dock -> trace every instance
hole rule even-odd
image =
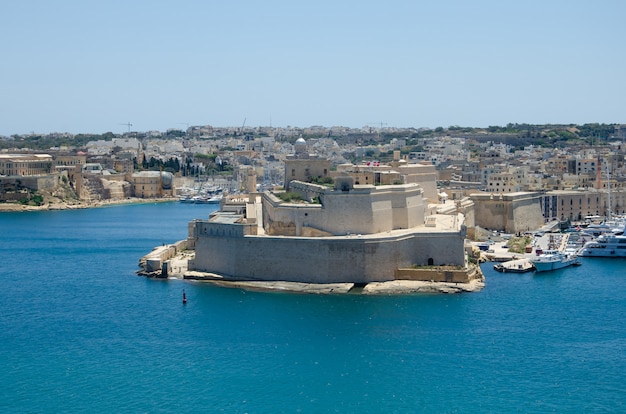
[[[563,251],[566,249],[569,241],[569,234],[557,233],[548,233],[533,237],[532,245],[527,246],[526,253],[510,253],[506,247],[506,243],[495,243],[491,245],[488,252],[483,253],[483,257],[486,261],[497,262],[494,266],[494,269],[500,272],[511,273],[523,273],[533,271],[535,268],[532,261],[536,256],[546,251],[554,250]]]
[[[507,273],[522,273],[529,272],[535,269],[529,258],[523,258],[521,259],[511,260],[501,263],[494,265],[494,269],[500,272]]]

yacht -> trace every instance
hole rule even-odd
[[[619,257],[623,258],[626,257],[626,236],[622,233],[606,233],[601,235],[597,238],[584,244],[584,245],[578,253],[580,256],[589,257]]]
[[[578,264],[578,259],[576,255],[571,253],[557,250],[546,250],[541,254],[530,260],[537,272],[557,270],[569,266]]]

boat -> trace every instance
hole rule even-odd
[[[534,258],[530,259],[537,272],[550,271],[559,269],[579,263],[577,255],[572,253],[556,250],[546,250]]]
[[[179,202],[182,203],[194,203],[194,201],[191,196],[182,196],[180,197],[179,198]]]
[[[197,204],[219,204],[221,201],[223,197],[220,193],[215,195],[207,196],[198,196],[194,197],[194,203]]]
[[[494,270],[504,273],[523,273],[528,272],[534,270],[534,267],[530,261],[526,259],[518,259],[516,260],[512,260],[494,265]]]
[[[618,233],[605,233],[593,240],[586,242],[580,250],[579,249],[578,255],[586,257],[625,258],[626,256],[626,235]]]

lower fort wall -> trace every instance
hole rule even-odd
[[[444,268],[430,269],[413,268],[399,269],[396,270],[396,280],[410,280],[427,281],[453,283],[468,283],[472,280],[481,278],[481,274],[477,271],[475,267],[471,267],[464,269],[448,269]]]
[[[182,240],[173,244],[165,245],[157,247],[147,255],[140,259],[140,264],[147,273],[158,271],[162,269],[162,263],[172,258],[182,251],[188,249],[188,244],[187,240]]]
[[[309,283],[366,283],[376,281],[389,281],[397,278],[397,269],[415,266],[442,265],[465,266],[464,244],[463,237],[457,232],[409,233],[400,235],[381,237],[362,237],[354,236],[337,238],[331,237],[320,238],[255,236],[237,237],[198,237],[195,242],[196,255],[190,266],[190,270],[216,273],[233,279],[274,281],[278,280]]]

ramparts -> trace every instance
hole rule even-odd
[[[430,231],[423,227],[419,231],[409,230],[392,231],[382,234],[321,237],[245,236],[241,237],[227,236],[214,237],[197,233],[195,241],[196,256],[189,264],[189,269],[215,273],[231,279],[246,280],[278,280],[309,283],[339,283],[343,282],[364,283],[395,280],[397,269],[419,266],[432,266],[447,265],[465,267],[464,236],[463,231]]]
[[[175,243],[156,247],[148,254],[140,259],[139,264],[142,268],[144,273],[148,274],[161,271],[164,262],[174,257],[182,251],[187,249],[187,240],[182,240]]]
[[[308,227],[331,235],[370,234],[381,233],[399,229],[408,229],[424,225],[426,206],[423,199],[423,189],[416,184],[409,184],[381,186],[366,185],[350,186],[344,191],[295,181],[291,181],[292,188],[309,198],[317,197],[319,204],[311,203],[300,204],[284,203],[270,193],[264,194],[263,205],[263,221],[266,233],[271,235],[302,236],[302,229]]]

